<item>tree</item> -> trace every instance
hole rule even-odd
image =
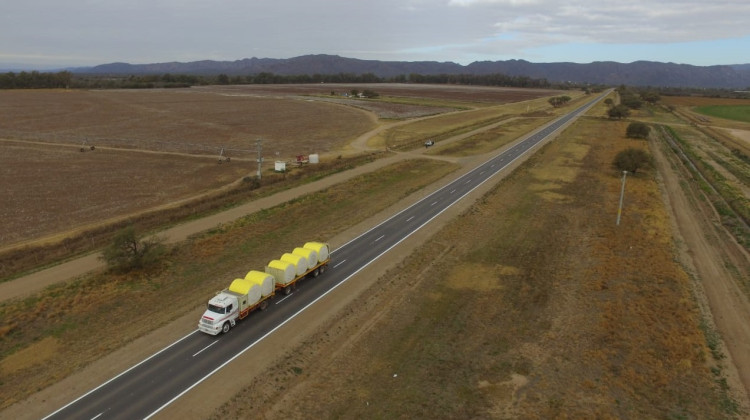
[[[644,139],[648,138],[650,132],[650,128],[647,124],[640,122],[633,122],[628,125],[626,132],[626,136],[629,138],[637,138]]]
[[[648,90],[646,91],[641,93],[640,95],[643,100],[653,105],[654,104],[660,100],[660,96],[658,92],[654,90]]]
[[[637,170],[651,165],[651,159],[649,154],[645,150],[636,148],[627,148],[616,155],[613,161],[613,165],[618,169],[623,171],[627,171],[633,174],[637,173]]]
[[[608,110],[607,114],[608,114],[609,118],[614,119],[619,119],[626,118],[630,115],[630,111],[628,107],[623,105],[616,105]]]
[[[224,85],[228,85],[229,83],[229,79],[228,75],[222,73],[218,75],[216,80],[217,82],[217,84]]]
[[[159,261],[165,250],[162,238],[153,237],[146,239],[142,239],[137,235],[132,225],[116,233],[111,244],[104,250],[101,259],[105,261],[109,269],[115,272],[124,273],[137,269],[145,268]]]
[[[565,104],[571,100],[572,99],[568,96],[557,96],[549,99],[548,101],[552,106],[556,108]]]

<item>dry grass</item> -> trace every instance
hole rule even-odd
[[[249,410],[265,418],[648,418],[731,418],[731,406],[712,375],[710,356],[687,274],[674,260],[669,223],[653,172],[645,171],[629,179],[622,226],[614,226],[621,177],[610,165],[615,154],[627,146],[646,147],[645,143],[624,139],[626,123],[590,119],[577,122],[565,135],[548,146],[393,271],[384,276],[344,312],[348,315],[303,344],[305,352],[289,351],[289,358],[216,412],[215,418],[240,417]]]
[[[328,238],[387,207],[396,201],[455,170],[456,166],[432,160],[403,162],[274,208],[261,211],[195,238],[173,249],[158,269],[126,275],[92,274],[72,282],[53,286],[29,298],[0,304],[0,318],[5,326],[0,337],[0,364],[3,374],[0,391],[4,396],[2,408],[59,380],[113,350],[171,321],[201,304],[212,291],[227,287],[231,279],[244,276],[249,270],[261,268],[280,253],[312,238]],[[37,350],[55,342],[55,363],[49,363],[48,354]],[[163,306],[164,296],[170,296],[171,305]],[[157,313],[146,308],[162,307]],[[99,328],[105,318],[108,328]]]

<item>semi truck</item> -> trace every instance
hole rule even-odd
[[[238,321],[243,319],[256,309],[264,310],[277,292],[288,295],[296,288],[299,281],[307,277],[316,277],[325,271],[330,261],[330,248],[328,244],[323,242],[306,242],[303,247],[294,248],[292,252],[283,254],[279,259],[270,261],[263,271],[251,270],[245,277],[233,280],[229,287],[219,292],[209,300],[207,307],[198,324],[198,330],[211,335],[228,332]]]

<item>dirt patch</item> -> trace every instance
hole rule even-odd
[[[24,370],[36,365],[47,363],[55,356],[60,347],[59,341],[53,337],[47,337],[23,349],[0,361],[0,371],[5,375],[11,375],[18,371]]]
[[[750,130],[732,129],[726,129],[726,131],[730,133],[733,136],[743,141],[749,145],[750,145]]]

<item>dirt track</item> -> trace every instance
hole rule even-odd
[[[732,388],[745,390],[745,404],[750,397],[750,321],[750,302],[734,281],[736,274],[731,271],[730,267],[736,268],[742,276],[750,275],[750,257],[745,251],[721,226],[712,210],[696,205],[702,201],[693,195],[689,196],[680,184],[681,176],[689,176],[685,172],[681,175],[674,171],[661,148],[657,146],[651,148],[664,185],[665,199],[671,211],[673,222],[676,226],[676,233],[682,240],[683,245],[681,249],[682,263],[698,278],[695,282],[698,297],[705,296],[715,324],[722,337],[728,353],[728,374]]]

